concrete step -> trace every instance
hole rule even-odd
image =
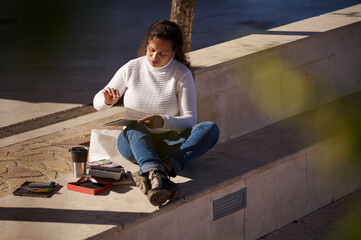
[[[52,239],[153,239],[155,235],[159,239],[256,239],[284,226],[350,193],[357,191],[361,187],[360,170],[360,155],[351,151],[359,139],[360,127],[351,123],[359,123],[360,117],[361,92],[347,97],[300,115],[267,127],[225,143],[220,144],[188,167],[182,175],[174,179],[182,189],[181,195],[174,201],[160,208],[151,205],[141,191],[134,186],[118,186],[94,196],[66,190],[66,184],[77,180],[71,174],[55,180],[64,187],[50,199],[8,196],[2,198],[0,217],[2,223],[0,228],[4,239],[24,238],[47,239],[52,235]],[[137,166],[117,157],[112,160],[121,162],[130,171],[137,171]]]
[[[303,114],[275,124],[225,143],[218,145],[207,154],[191,164],[177,181],[183,190],[180,198],[160,209],[145,216],[141,214],[134,218],[128,219],[119,226],[93,237],[92,239],[112,239],[116,238],[135,239],[150,239],[156,235],[158,239],[232,239],[257,239],[357,190],[361,188],[360,166],[361,158],[357,148],[360,138],[361,129],[358,123],[361,119],[361,92],[354,94]],[[228,198],[237,193],[243,194],[236,204],[245,206],[226,205],[232,213],[216,220],[216,203]]]

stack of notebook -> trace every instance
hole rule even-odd
[[[132,182],[129,176],[129,175],[122,166],[118,164],[108,160],[103,159],[105,160],[100,160],[92,162],[87,163],[88,173],[90,176],[94,178],[107,180],[113,182],[113,185],[122,184],[131,184]]]

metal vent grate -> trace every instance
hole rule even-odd
[[[215,221],[221,218],[237,211],[246,207],[247,192],[247,188],[243,188],[238,191],[234,192],[223,197],[215,200],[213,202],[213,221]]]

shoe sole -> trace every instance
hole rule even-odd
[[[136,173],[132,173],[132,176],[137,187],[146,195],[150,188],[150,185],[146,177],[143,177],[139,175],[139,172],[134,172]]]
[[[148,199],[152,205],[157,206],[158,206],[162,205],[168,201],[171,201],[177,197],[181,192],[181,187],[180,189],[177,185],[170,193],[168,190],[162,189],[153,189],[149,190],[148,195],[147,193]]]
[[[170,194],[171,196],[170,192],[164,189],[152,189],[148,191],[147,195],[148,199],[152,205],[156,206],[160,206],[168,201]]]

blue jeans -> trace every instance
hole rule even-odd
[[[219,135],[219,128],[214,122],[202,122],[182,132],[169,131],[169,132],[158,134],[151,134],[143,124],[135,123],[130,124],[127,128],[122,131],[117,140],[117,146],[120,154],[128,160],[140,166],[140,174],[146,173],[152,169],[159,169],[166,172],[164,161],[174,169],[173,177],[180,174],[183,169],[193,160],[199,157],[205,153],[217,143]]]

